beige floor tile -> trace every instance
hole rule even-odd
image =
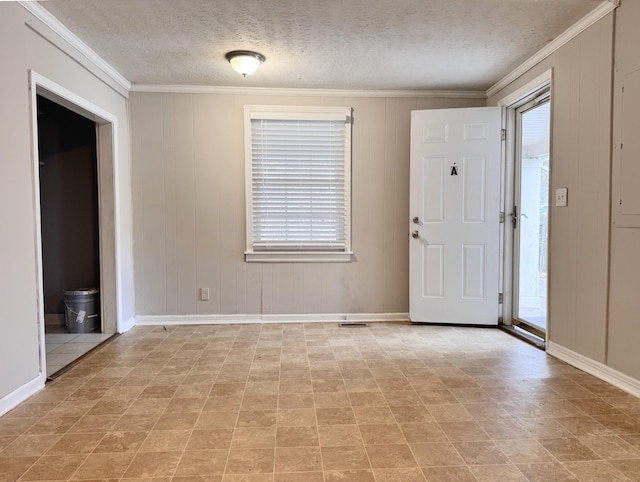
[[[202,411],[197,418],[197,421],[195,425],[195,429],[233,429],[236,425],[238,418],[238,411],[232,410],[227,411]]]
[[[640,449],[632,446],[618,436],[612,435],[603,435],[601,436],[595,436],[579,437],[580,442],[589,448],[599,456],[604,459],[627,459],[640,458]]]
[[[515,465],[486,465],[482,466],[471,466],[470,469],[472,473],[479,482],[494,482],[498,481],[521,482],[526,482],[527,478],[522,473]]]
[[[557,462],[556,460],[536,439],[523,439],[519,440],[498,440],[493,443],[506,455],[512,464]]]
[[[334,408],[316,408],[316,416],[318,425],[328,425],[351,424],[355,424],[356,422],[355,416],[353,410],[349,407],[338,407]]]
[[[125,414],[130,415],[150,415],[155,414],[159,415],[164,412],[170,401],[170,399],[137,399],[129,406]]]
[[[319,446],[317,426],[313,425],[314,426],[292,427],[277,427],[276,444],[277,447],[300,447]]]
[[[279,399],[278,404],[279,409],[293,409],[300,408],[313,409],[314,405],[314,397],[312,393],[282,393],[282,391],[279,395]]]
[[[354,407],[353,410],[357,424],[392,424],[396,423],[395,417],[388,406],[378,406],[376,407]]]
[[[448,442],[442,443],[427,443],[409,444],[410,448],[417,462],[420,467],[441,466],[453,466],[464,465],[464,461],[452,444]]]
[[[567,481],[579,480],[573,475],[560,463],[543,463],[541,464],[517,464],[518,469],[523,473],[528,480],[532,482]]]
[[[217,450],[199,450],[185,451],[180,459],[179,463],[175,471],[175,476],[186,477],[190,476],[195,477],[203,476],[220,475],[224,474],[226,464],[229,452],[228,450]]]
[[[78,469],[73,475],[73,479],[98,479],[119,478],[123,476],[127,468],[135,456],[133,453],[112,453],[108,454],[91,454],[86,458]]]
[[[14,440],[0,452],[0,457],[16,457],[39,456],[45,454],[62,436],[57,434],[33,435],[24,434],[19,436]]]
[[[507,456],[492,442],[482,441],[480,442],[454,442],[453,445],[468,465],[494,465],[505,464],[509,462]]]
[[[21,457],[10,456],[12,457],[0,457],[0,480],[14,481],[19,479],[38,459],[38,456]]]
[[[275,426],[272,427],[262,428],[236,428],[233,433],[232,440],[232,444],[233,448],[275,448],[276,430]]]
[[[316,408],[351,407],[351,402],[349,398],[348,393],[345,391],[344,393],[318,392],[314,392],[313,396],[314,398],[314,404]]]
[[[370,425],[360,424],[358,426],[361,432],[363,441],[365,445],[377,445],[400,444],[405,444],[406,441],[399,428],[396,424],[384,424]]]
[[[442,430],[450,441],[454,442],[467,441],[477,441],[488,440],[489,437],[476,421],[463,421],[461,422],[440,422],[439,425]]]
[[[232,448],[230,452],[225,471],[231,474],[264,473],[269,473],[274,471],[274,449],[240,449]]]
[[[71,478],[71,477],[85,459],[85,455],[56,455],[52,456],[41,456],[22,477],[22,480],[66,480]]]
[[[229,449],[231,446],[231,442],[233,434],[233,429],[211,429],[209,430],[193,430],[185,450],[223,449]]]
[[[277,410],[241,410],[239,413],[236,426],[239,428],[270,428],[276,426],[277,416]]]
[[[321,446],[326,447],[351,446],[363,444],[360,427],[356,425],[325,425],[323,426],[318,426],[319,441]]]
[[[113,428],[116,423],[120,419],[121,415],[85,415],[78,420],[68,431],[71,433],[105,432]]]
[[[398,424],[415,423],[421,423],[433,420],[433,418],[429,410],[423,406],[392,406],[390,408]]]
[[[187,430],[177,431],[169,431],[160,430],[149,432],[147,437],[142,444],[139,450],[141,452],[172,452],[184,450],[191,434],[191,431]]]
[[[278,447],[275,451],[275,473],[312,472],[322,470],[321,453],[319,447]]]
[[[449,441],[446,435],[439,425],[434,420],[422,423],[418,423],[400,424],[399,427],[407,442],[411,444],[416,443],[424,443],[445,442]]]
[[[171,479],[186,482],[275,482],[477,480],[481,481],[640,480],[640,400],[499,332],[455,327],[416,327],[400,323],[376,324],[353,330],[322,324],[137,327],[98,350],[25,403],[0,418],[0,479],[120,479],[128,481],[167,482]],[[527,364],[504,366],[505,358],[526,357]]]
[[[298,472],[294,473],[275,473],[273,478],[273,482],[324,482],[329,479],[325,479],[322,472]],[[349,480],[347,479],[341,479],[344,480]]]
[[[325,482],[337,482],[341,481],[360,482],[373,482],[376,480],[374,477],[372,472],[367,470],[346,470],[342,471],[329,471],[325,472]]]
[[[607,461],[620,472],[627,476],[630,480],[635,481],[640,481],[640,459],[628,459],[624,460],[613,460]]]
[[[572,437],[566,437],[568,438],[550,439],[538,439],[539,442],[557,459],[561,462],[575,461],[596,460],[601,458],[577,439]]]
[[[606,461],[589,461],[585,462],[564,462],[564,467],[581,481],[596,482],[628,481],[627,477]]]
[[[149,431],[155,426],[160,416],[156,414],[146,415],[128,415],[126,414],[120,417],[112,428],[112,430],[121,431]]]
[[[459,482],[475,482],[476,479],[468,467],[462,466],[464,467],[431,467],[423,468],[423,473],[429,482],[450,482],[454,481]]]
[[[394,468],[390,469],[373,469],[373,474],[375,482],[426,482],[426,480],[421,469],[417,468]]]
[[[124,452],[133,453],[137,452],[147,436],[147,432],[108,432],[102,439],[98,445],[94,448],[94,453],[113,453]]]
[[[26,431],[28,434],[63,434],[73,427],[83,417],[77,416],[49,416],[39,419],[17,419],[13,425],[9,420],[7,429],[0,427],[1,433],[6,434],[13,434],[18,435]]]
[[[356,445],[354,446],[328,447],[322,447],[322,462],[324,470],[346,470],[367,469],[371,468],[364,445]]]
[[[315,411],[311,408],[289,408],[287,409],[279,409],[277,412],[277,426],[308,426],[317,425]]]
[[[124,475],[125,478],[138,477],[143,478],[172,476],[180,460],[181,452],[139,452],[132,461]]]
[[[392,444],[388,445],[367,445],[365,446],[372,468],[402,468],[417,467],[418,465],[408,444]]]

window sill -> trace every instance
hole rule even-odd
[[[245,262],[281,263],[306,262],[313,263],[342,262],[351,262],[352,252],[325,252],[321,251],[311,252],[278,252],[274,251],[260,252],[249,251],[245,253]]]

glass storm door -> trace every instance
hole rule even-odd
[[[548,92],[517,109],[516,116],[516,168],[514,213],[511,218],[514,225],[515,246],[513,323],[544,338],[547,326],[547,282],[548,248],[549,178],[550,166],[550,105]]]

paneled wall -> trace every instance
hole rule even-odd
[[[608,343],[608,362],[611,366],[640,380],[640,298],[639,294],[640,280],[640,228],[623,228],[615,226],[611,231],[611,261],[610,274],[611,280],[610,291]],[[633,0],[624,0],[616,13],[615,56],[615,66],[622,66],[640,62],[640,53],[637,48],[640,43],[640,2]],[[613,114],[615,118],[620,119],[619,105],[615,105]],[[640,112],[635,111],[635,126],[640,122]],[[612,198],[612,206],[617,207],[618,199]],[[640,187],[640,179],[635,179],[635,184]],[[619,138],[618,133],[614,131],[614,138]]]
[[[130,97],[131,113],[134,197],[134,244],[137,315],[232,314],[400,313],[408,312],[409,137],[411,110],[484,105],[484,99],[259,96],[210,94],[134,93]],[[347,263],[244,263],[245,223],[243,108],[244,104],[281,105],[325,105],[348,106],[354,108],[352,183],[353,262]],[[198,289],[210,288],[210,301],[200,301]]]
[[[606,362],[610,215],[611,121],[611,109],[614,15],[610,14],[565,45],[513,83],[489,99],[488,104],[495,105],[499,100],[548,69],[553,68],[551,192],[560,187],[568,187],[568,207],[550,207],[549,335],[552,342],[599,362]]]

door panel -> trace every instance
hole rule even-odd
[[[445,159],[441,157],[437,158],[427,158],[422,172],[423,184],[425,188],[422,194],[422,205],[423,209],[421,218],[426,222],[433,223],[440,223],[444,222],[444,205],[445,201],[444,190],[444,166]],[[430,193],[428,197],[424,193]]]
[[[441,298],[444,296],[444,245],[423,245],[421,246],[422,252],[422,265],[424,266],[422,282],[422,292],[424,297]]]
[[[498,319],[499,225],[501,143],[500,139],[501,111],[498,107],[485,108],[447,109],[412,112],[411,171],[410,205],[412,221],[409,228],[414,235],[410,240],[410,316],[413,321],[445,323],[495,325]]]
[[[486,208],[485,203],[487,194],[486,191],[486,172],[487,166],[485,157],[472,157],[464,159],[462,169],[465,174],[463,178],[463,206],[464,204],[463,219],[463,223],[484,223],[486,220]]]

